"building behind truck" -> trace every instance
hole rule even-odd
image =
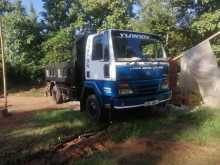
[[[165,106],[171,97],[171,91],[168,85],[168,74],[169,66],[166,54],[160,38],[156,35],[129,31],[109,29],[105,31],[93,34],[85,34],[78,36],[74,44],[73,59],[71,62],[65,62],[58,64],[53,64],[46,67],[46,79],[48,83],[49,94],[53,97],[57,104],[69,100],[76,100],[80,101],[81,111],[87,111],[90,116],[95,120],[101,120],[105,118],[109,112],[113,110],[117,111],[125,109],[129,109],[141,107],[156,106]]]

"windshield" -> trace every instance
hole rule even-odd
[[[149,35],[139,33],[117,32],[113,32],[112,35],[114,51],[116,60],[119,61],[135,61],[152,60],[165,57],[164,56],[164,52],[163,47],[159,40],[156,39]]]

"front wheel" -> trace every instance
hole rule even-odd
[[[95,95],[91,95],[87,97],[86,104],[86,110],[88,113],[91,119],[97,121],[101,121],[102,119],[102,112],[100,104],[96,96]]]

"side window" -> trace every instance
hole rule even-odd
[[[103,35],[98,35],[100,36],[95,37],[93,43],[93,47],[92,60],[99,60],[103,59]]]
[[[109,43],[108,32],[105,32],[104,35],[104,61],[109,61],[110,57],[109,56]]]

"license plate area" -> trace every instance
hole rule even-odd
[[[151,101],[146,101],[144,104],[145,107],[150,106],[156,105],[159,104],[159,100],[155,100]]]

